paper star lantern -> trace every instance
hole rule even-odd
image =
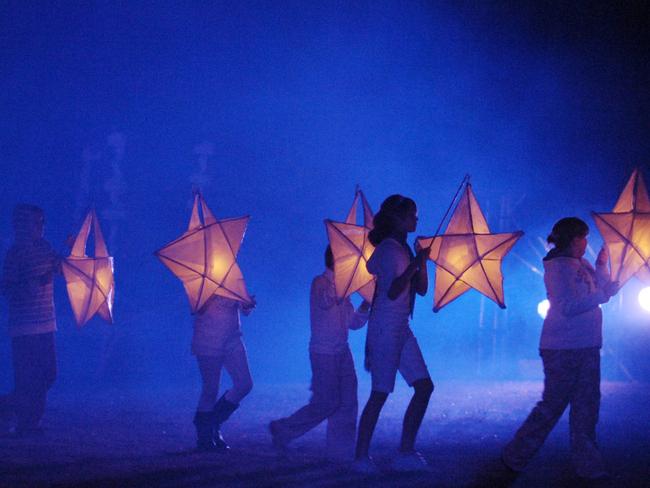
[[[505,308],[501,264],[503,258],[524,232],[519,232],[491,234],[486,220],[471,189],[471,185],[467,183],[464,191],[456,207],[444,234],[431,237],[420,237],[416,240],[422,248],[429,248],[429,258],[436,263],[436,267],[433,310],[436,312],[471,288],[475,289],[498,304],[501,308]]]
[[[337,222],[327,219],[325,223],[332,253],[334,258],[334,278],[337,297],[341,300],[357,291],[366,301],[372,301],[375,287],[375,277],[367,271],[366,266],[367,261],[374,251],[374,247],[368,239],[368,234],[372,228],[373,213],[366,199],[361,190],[357,189],[355,195],[352,206],[344,222]],[[360,201],[363,211],[363,225],[357,225],[357,207]]]
[[[182,282],[188,297],[192,313],[196,313],[213,294],[239,301],[252,307],[253,302],[246,288],[243,276],[236,259],[249,220],[249,216],[220,220],[216,220],[201,195],[197,194],[194,200],[191,218],[187,231],[178,238],[156,252],[157,256]]]
[[[113,306],[114,293],[113,257],[109,256],[96,214],[91,210],[87,215],[74,242],[70,255],[62,261],[62,269],[66,283],[68,295],[77,325],[82,328],[96,313],[109,323],[113,322],[112,310]],[[95,250],[93,258],[86,255],[86,247],[91,228],[93,224]]]
[[[638,169],[635,169],[632,174],[611,213],[591,213],[602,235],[610,255],[611,272],[612,280],[619,281],[621,287],[635,274],[642,282],[650,283],[650,267],[649,263],[650,255],[650,202],[644,181]]]

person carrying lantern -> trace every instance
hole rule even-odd
[[[419,249],[415,257],[406,240],[408,233],[415,231],[417,224],[417,210],[415,202],[411,199],[400,195],[392,195],[385,200],[373,220],[374,227],[368,237],[376,248],[367,265],[367,270],[377,277],[377,286],[368,325],[366,348],[366,369],[370,370],[372,381],[372,392],[360,418],[354,465],[356,471],[367,473],[377,472],[377,468],[368,453],[371,439],[381,410],[389,394],[394,388],[397,371],[399,371],[408,384],[415,390],[405,413],[399,453],[393,462],[393,469],[400,471],[426,470],[428,466],[425,460],[415,449],[415,440],[434,387],[419,346],[410,328],[409,319],[413,309],[415,294],[425,295],[428,287],[427,268],[428,249]]]
[[[254,297],[251,305],[245,305],[238,301],[213,294],[195,315],[192,342],[192,354],[196,357],[202,381],[201,393],[194,418],[197,437],[197,448],[201,450],[214,451],[227,450],[229,447],[221,435],[220,427],[239,406],[242,399],[250,393],[253,385],[245,347],[243,342],[240,321],[240,311],[247,316],[255,306]],[[222,368],[225,368],[232,380],[232,388],[228,390],[217,400],[219,390]]]
[[[572,461],[577,474],[584,478],[599,478],[606,475],[596,439],[596,428],[600,404],[600,349],[602,345],[602,313],[599,305],[607,302],[618,290],[619,284],[610,280],[607,249],[603,247],[597,256],[595,269],[583,257],[587,244],[588,225],[576,217],[567,217],[556,222],[547,240],[554,246],[544,258],[544,280],[550,307],[543,324],[539,349],[544,367],[544,388],[542,397],[502,453],[502,461],[511,471],[520,472],[538,450],[565,410],[570,404],[570,440]]]
[[[14,435],[21,437],[42,434],[40,423],[45,411],[47,393],[54,383],[57,375],[57,363],[54,333],[57,329],[53,293],[53,275],[60,271],[60,262],[52,247],[44,238],[44,213],[41,208],[28,204],[19,204],[13,210],[13,225],[15,233],[15,241],[6,254],[0,288],[8,301],[8,331],[11,338],[12,358],[15,384],[13,393],[0,397],[0,415],[6,428],[16,418]]]
[[[348,329],[356,330],[364,326],[367,321],[370,304],[364,300],[355,312],[349,296],[342,300],[338,300],[335,289],[334,278],[334,259],[330,245],[325,250],[325,272],[315,277],[311,284],[310,305],[311,337],[309,346],[310,360],[312,368],[311,398],[308,404],[288,417],[273,421],[269,425],[274,446],[283,451],[290,442],[320,424],[323,420],[327,420],[326,440],[328,457],[333,461],[344,462],[353,460],[353,455],[358,407],[357,394],[357,378],[352,355],[348,343]]]

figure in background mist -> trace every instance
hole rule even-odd
[[[122,163],[124,158],[126,146],[126,136],[118,130],[107,135],[106,144],[107,148],[103,149],[95,146],[87,146],[82,153],[82,164],[80,175],[79,186],[76,199],[75,220],[80,223],[90,207],[96,208],[99,214],[108,226],[107,241],[108,246],[114,253],[118,245],[118,234],[120,226],[126,217],[126,211],[124,203],[124,196],[127,191],[127,185],[122,172]]]
[[[127,138],[122,132],[114,131],[106,136],[106,146],[90,145],[85,147],[82,153],[82,165],[76,201],[75,216],[75,221],[80,223],[90,208],[95,208],[105,224],[107,229],[106,242],[113,255],[119,257],[120,241],[119,234],[127,214],[124,200],[128,187],[122,171],[122,166],[126,150]],[[99,380],[104,378],[109,368],[122,330],[117,327],[102,327],[97,330],[101,337],[101,349],[94,370],[95,377]]]
[[[572,460],[577,474],[585,478],[598,478],[606,475],[596,439],[596,431],[600,402],[600,349],[602,345],[602,314],[599,304],[606,303],[618,290],[618,282],[610,281],[607,250],[603,247],[597,257],[595,270],[583,257],[587,244],[588,225],[576,217],[567,217],[556,222],[547,240],[554,245],[544,259],[544,280],[550,305],[541,333],[540,352],[544,367],[544,390],[541,399],[533,409],[510,443],[505,446],[502,456],[503,463],[513,471],[522,471],[541,446],[566,409],[570,404],[570,439]]]
[[[274,445],[283,450],[290,441],[304,434],[318,425],[327,419],[326,443],[328,459],[339,462],[352,462],[353,456],[358,408],[357,393],[357,378],[352,355],[348,343],[348,329],[360,329],[367,322],[370,303],[364,300],[355,312],[349,296],[341,301],[337,299],[334,281],[334,258],[329,245],[325,252],[325,272],[315,277],[312,282],[310,294],[310,311],[311,337],[309,347],[310,360],[312,369],[311,398],[308,404],[288,417],[273,421],[269,425]]]
[[[254,296],[252,307],[241,302],[213,294],[195,316],[192,343],[192,352],[196,357],[202,381],[202,388],[194,419],[197,436],[197,449],[212,451],[229,449],[221,434],[220,427],[239,406],[240,402],[251,390],[253,385],[245,347],[242,338],[240,319],[240,311],[247,316],[255,306]],[[232,388],[228,390],[217,400],[221,377],[222,368],[225,368],[232,380]]]
[[[204,141],[194,147],[193,151],[197,158],[197,167],[194,172],[190,175],[189,180],[192,186],[192,194],[199,193],[204,195],[209,194],[209,190],[212,185],[212,178],[209,172],[209,168],[208,164],[210,157],[214,155],[214,144],[208,141]],[[188,208],[192,208],[193,200],[189,200]]]
[[[426,264],[429,249],[418,249],[415,257],[406,240],[408,233],[415,231],[417,224],[417,208],[413,199],[393,194],[383,202],[379,211],[373,218],[374,227],[368,237],[376,248],[367,265],[368,271],[377,277],[377,285],[368,324],[366,347],[366,368],[370,371],[372,380],[372,391],[360,419],[357,439],[354,468],[361,472],[374,473],[377,469],[368,453],[371,439],[381,410],[389,394],[394,388],[397,370],[414,389],[414,393],[405,413],[399,452],[393,463],[393,469],[401,471],[414,471],[427,469],[427,463],[415,449],[415,440],[434,387],[419,346],[409,326],[409,317],[412,313],[416,293],[425,296],[428,285]]]
[[[1,287],[8,304],[8,331],[11,338],[12,360],[14,371],[14,393],[0,397],[0,412],[6,428],[15,418],[15,435],[25,436],[41,433],[40,422],[45,410],[47,393],[56,379],[57,371],[55,341],[54,333],[57,329],[53,296],[53,275],[60,271],[60,262],[51,246],[44,238],[44,211],[37,206],[26,204],[18,204],[13,211],[14,242],[7,252],[4,263]]]
[[[108,204],[101,209],[101,215],[108,225],[108,237],[107,242],[109,247],[115,253],[118,246],[118,235],[119,227],[126,217],[126,213],[123,198],[127,190],[127,185],[122,172],[121,167],[125,152],[126,144],[126,138],[122,132],[112,132],[107,138],[107,144],[111,151],[111,156],[109,160],[111,169],[110,177],[105,181],[103,187],[105,192],[108,197]]]

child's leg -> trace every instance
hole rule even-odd
[[[402,344],[399,331],[396,335],[392,330],[387,329],[384,334],[376,335],[372,340],[369,332],[366,343],[366,365],[370,368],[372,388],[370,396],[363,410],[359,423],[357,441],[355,451],[355,459],[362,460],[368,456],[370,442],[381,410],[389,394],[393,391],[397,372],[399,368]]]
[[[427,408],[434,386],[430,378],[426,378],[417,380],[413,383],[414,393],[405,413],[400,447],[400,451],[406,453],[413,452],[416,436],[421,424]]]
[[[246,350],[241,341],[225,358],[223,363],[225,368],[232,380],[233,384],[232,388],[224,394],[225,399],[231,403],[238,405],[243,398],[249,394],[253,386]]]
[[[372,436],[381,410],[388,396],[388,393],[376,391],[373,390],[359,420],[359,428],[355,453],[355,458],[360,459],[368,457],[369,447]]]
[[[54,343],[54,332],[44,334],[30,335],[13,338],[12,349],[15,381],[14,404],[17,421],[17,431],[27,431],[38,428],[45,409],[46,399],[48,390],[53,384],[56,377],[56,355]]]
[[[197,407],[197,411],[202,412],[208,412],[212,410],[217,398],[220,383],[222,364],[223,366],[223,358],[216,356],[204,356],[200,355],[196,357],[201,377],[202,383],[201,393]]]
[[[573,394],[570,401],[570,433],[572,457],[576,472],[581,476],[589,478],[604,475],[603,460],[597,446],[596,435],[596,426],[599,414],[600,398],[600,351],[596,348],[591,348],[578,351],[580,362],[578,369],[578,376]]]
[[[312,381],[311,385],[312,395],[309,403],[288,417],[271,422],[270,427],[275,442],[284,445],[315,427],[335,412],[340,406],[340,394],[338,372],[339,355],[332,355],[311,353],[310,358],[312,369]]]
[[[358,410],[357,391],[357,378],[351,353],[349,349],[337,357],[340,362],[338,366],[338,395],[340,399],[339,407],[328,417],[326,437],[328,456],[334,460],[347,461],[353,460],[354,454],[354,445],[356,434],[356,426]]]
[[[400,451],[404,453],[410,453],[415,450],[414,446],[417,433],[424,417],[434,386],[431,380],[421,351],[415,337],[411,334],[406,341],[401,352],[399,370],[409,385],[414,388],[414,393],[405,413],[400,447]]]
[[[541,446],[563,413],[571,397],[576,378],[576,364],[574,350],[542,350],[541,354],[544,366],[544,389],[541,401],[536,405],[510,442],[503,450],[503,459],[507,466],[518,471],[523,469]]]
[[[201,376],[202,384],[201,392],[193,422],[196,428],[197,440],[197,448],[201,450],[216,450],[218,447],[214,440],[213,415],[212,409],[217,397],[220,381],[223,358],[218,356],[212,356],[198,355],[196,356]]]
[[[252,379],[250,373],[245,347],[240,340],[234,347],[224,358],[223,365],[230,376],[234,385],[230,390],[226,391],[212,407],[212,424],[215,442],[223,447],[227,447],[221,436],[220,429],[221,424],[226,421],[239,406],[239,402],[252,390]]]

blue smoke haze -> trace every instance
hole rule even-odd
[[[1,10],[2,53],[0,138],[2,255],[11,242],[10,216],[13,205],[23,200],[43,206],[47,216],[46,237],[63,253],[65,237],[78,231],[84,206],[94,204],[100,213],[112,205],[105,184],[112,174],[111,161],[119,160],[124,188],[118,199],[125,214],[112,241],[117,283],[114,328],[94,319],[83,330],[75,330],[62,279],[57,283],[58,339],[62,384],[101,382],[148,384],[195,381],[195,366],[189,352],[191,317],[182,286],[155,258],[152,252],[181,234],[188,224],[193,174],[199,170],[196,146],[208,141],[206,200],[217,217],[252,216],[238,261],[259,307],[242,324],[256,381],[304,381],[308,379],[309,284],[323,268],[322,255],[326,240],[323,218],[343,219],[359,182],[375,211],[387,195],[400,192],[417,200],[419,211],[419,234],[433,234],[465,173],[471,174],[473,187],[493,231],[525,230],[526,234],[503,263],[507,312],[471,291],[436,314],[431,313],[432,293],[418,300],[413,325],[434,376],[517,377],[523,360],[534,360],[541,322],[534,309],[544,295],[543,281],[523,261],[541,268],[542,243],[554,221],[566,215],[579,215],[592,225],[591,243],[596,252],[601,241],[588,212],[610,210],[633,168],[650,162],[648,7],[642,1],[619,6],[551,3],[445,2],[292,2],[95,2],[81,5],[8,4]],[[604,363],[611,376],[626,376],[617,364],[623,360],[634,375],[648,375],[648,367],[633,344],[648,344],[648,317],[634,311],[637,283],[629,284],[619,305],[606,306],[606,340],[610,339],[611,359]],[[9,341],[1,341],[4,384],[10,385]],[[351,340],[359,369],[365,333],[352,333]],[[79,198],[85,161],[89,161],[87,199]],[[124,137],[124,155],[118,155],[119,142],[107,138],[117,132]]]

